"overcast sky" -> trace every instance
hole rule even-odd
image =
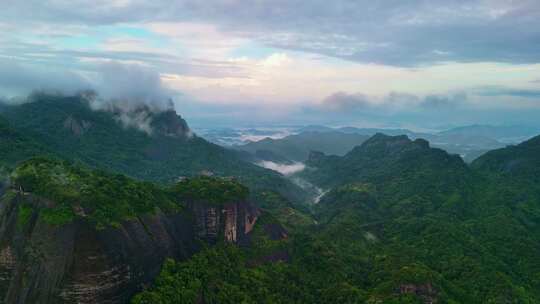
[[[190,121],[203,124],[306,123],[435,127],[474,123],[509,124],[534,124],[540,116],[540,2],[536,0],[389,0],[385,1],[341,0],[210,0],[206,1],[124,0],[3,0],[0,12],[0,96],[9,97],[26,94],[35,89],[60,90],[67,93],[92,87],[104,98],[134,99],[160,103],[169,96],[173,98],[177,111]]]

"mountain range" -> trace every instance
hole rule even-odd
[[[309,130],[282,140],[265,140],[243,152],[214,145],[191,131],[186,121],[172,110],[141,107],[128,111],[115,108],[99,108],[82,96],[56,96],[37,94],[25,103],[0,107],[0,296],[8,303],[423,303],[539,303],[540,299],[540,135],[518,144],[491,150],[469,163],[419,135],[399,130],[370,133],[365,130]],[[304,161],[305,169],[288,176],[252,164],[261,158],[282,163]],[[435,135],[429,139],[454,138],[462,144],[487,135],[485,127],[475,127],[469,133],[461,130]],[[299,186],[298,179],[320,189],[319,199],[312,201],[313,193]],[[505,133],[504,137],[515,137],[518,133]]]
[[[332,128],[324,126],[311,125],[291,130],[294,134],[279,138],[272,138],[268,137],[257,141],[234,145],[233,148],[253,154],[273,152],[274,158],[280,158],[298,162],[306,161],[310,151],[319,151],[328,154],[342,156],[363,142],[368,138],[378,133],[395,136],[400,135],[405,135],[412,139],[426,139],[434,146],[445,150],[450,153],[460,155],[468,164],[481,155],[491,150],[504,147],[508,144],[514,144],[527,139],[540,132],[536,128],[521,126],[491,126],[475,125],[455,128],[437,132],[416,132],[406,129],[370,128],[343,127],[337,128]],[[263,158],[257,157],[263,160],[272,160]]]

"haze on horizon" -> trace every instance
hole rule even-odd
[[[475,123],[540,125],[540,2],[532,0],[345,1],[293,0],[253,1],[225,0],[203,1],[78,0],[23,1],[6,0],[0,13],[0,95],[7,99],[28,94],[34,90],[51,90],[69,93],[92,88],[105,98],[162,104],[172,97],[177,111],[189,121],[201,125],[308,124],[410,126],[421,128],[437,128]]]

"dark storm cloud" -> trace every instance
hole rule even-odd
[[[278,0],[244,1],[219,0],[209,1],[144,1],[140,0],[110,1],[29,1],[8,0],[0,13],[1,20],[17,24],[21,20],[66,24],[105,25],[130,22],[141,23],[152,21],[190,21],[216,24],[223,30],[237,33],[275,47],[312,52],[362,62],[370,62],[401,66],[414,66],[448,61],[469,62],[483,62],[487,61],[517,63],[540,62],[540,2],[533,0],[514,1],[506,0],[436,0],[432,1],[414,0],[360,1],[346,0],[326,1]]]

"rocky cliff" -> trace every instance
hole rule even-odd
[[[152,282],[160,271],[163,262],[167,257],[183,261],[199,250],[201,240],[215,243],[221,240],[232,243],[239,243],[246,239],[257,219],[259,211],[246,202],[228,202],[219,206],[201,203],[189,204],[181,211],[174,213],[163,213],[159,208],[151,214],[144,214],[122,221],[120,225],[100,227],[84,216],[84,212],[73,204],[74,212],[79,215],[66,224],[55,225],[44,219],[43,210],[55,206],[55,202],[24,191],[14,186],[4,192],[0,204],[0,297],[7,303],[127,303],[133,294]]]
[[[247,241],[247,237],[252,230],[257,220],[260,213],[259,209],[252,206],[246,202],[239,202],[237,203],[227,203],[218,206],[204,203],[192,203],[190,208],[193,212],[195,216],[196,228],[198,237],[208,242],[213,244],[221,240],[231,243],[243,243]]]
[[[40,215],[40,208],[46,208],[50,202],[32,195],[10,191],[3,197],[0,207],[0,285],[6,303],[126,303],[130,296],[159,273],[163,259],[167,257],[182,259],[188,257],[196,251],[197,247],[194,241],[194,227],[187,214],[166,215],[158,211],[152,215],[145,215],[123,222],[121,226],[97,229],[95,225],[81,218],[64,225],[50,225]]]

